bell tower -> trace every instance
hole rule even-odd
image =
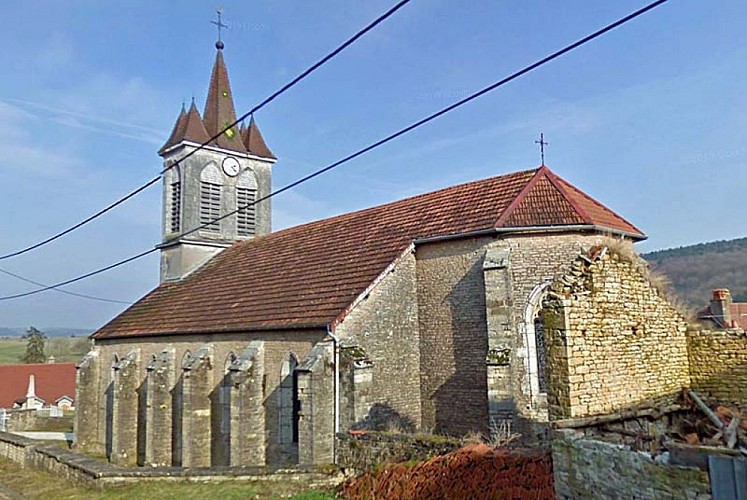
[[[160,274],[161,282],[180,280],[236,241],[249,239],[271,231],[271,200],[261,201],[219,221],[213,222],[218,218],[267,196],[271,191],[271,171],[276,159],[266,144],[253,117],[247,126],[234,127],[221,131],[236,121],[236,113],[223,54],[224,44],[219,39],[204,110],[201,117],[193,99],[188,110],[183,105],[169,138],[158,153],[164,160],[163,191],[162,234]],[[215,136],[219,136],[198,151],[199,147]]]

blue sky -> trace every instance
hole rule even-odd
[[[371,206],[458,183],[538,166],[539,154],[534,141],[542,130],[549,143],[545,162],[556,172],[636,224],[651,238],[639,246],[640,251],[746,236],[740,217],[747,177],[747,91],[747,34],[743,27],[747,2],[672,0],[651,13],[421,129],[273,201],[275,229]],[[0,6],[3,28],[0,32],[0,166],[1,254],[32,243],[80,220],[154,176],[161,166],[156,151],[169,133],[182,101],[194,96],[202,109],[215,50],[214,2],[44,2]],[[646,4],[640,0],[611,2],[530,0],[496,1],[414,0],[385,23],[256,116],[265,138],[279,159],[274,171],[274,187],[286,184],[480,88]],[[391,6],[395,1],[298,0],[223,1],[227,63],[238,111],[247,110]],[[160,185],[68,237],[24,256],[0,262],[0,267],[48,284],[67,279],[152,247],[160,237]],[[52,291],[0,304],[0,326],[49,325],[96,328],[117,314],[126,306],[84,300]],[[69,287],[72,291],[128,301],[136,300],[158,283],[158,258],[153,255],[127,266]],[[1,295],[31,290],[31,286],[0,274]]]

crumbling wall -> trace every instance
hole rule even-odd
[[[740,330],[703,330],[691,329],[687,333],[689,361],[691,382],[694,389],[722,403],[734,403],[740,405],[747,404],[747,332]]]
[[[581,417],[615,412],[652,399],[668,402],[690,382],[685,320],[650,282],[645,267],[632,251],[610,250],[606,247],[595,247],[588,256],[581,256],[574,261],[570,273],[553,284],[544,303],[543,316],[549,349],[551,418]]]
[[[655,461],[649,454],[635,451],[621,445],[586,438],[574,430],[556,431],[552,444],[552,457],[556,499],[579,499],[584,498],[607,499],[629,498],[644,499],[711,499],[708,473],[699,469],[674,466]]]

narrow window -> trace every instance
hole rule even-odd
[[[539,392],[545,395],[548,391],[547,349],[544,324],[541,317],[539,315],[534,321],[534,327],[536,347],[537,366],[538,376]]]
[[[202,230],[213,232],[220,232],[220,222],[211,222],[221,216],[221,207],[222,179],[219,171],[215,164],[211,164],[204,168],[201,174],[200,191],[200,208],[199,212],[201,225],[210,224]]]
[[[180,206],[181,186],[178,180],[171,184],[170,215],[170,232],[177,233],[180,231]]]
[[[256,219],[256,213],[255,206],[257,187],[253,172],[246,170],[238,177],[236,191],[237,209],[238,209],[236,222],[237,226],[237,235],[241,237],[249,237],[255,235]]]

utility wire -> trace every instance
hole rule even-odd
[[[240,207],[222,216],[212,220],[180,235],[179,237],[186,236],[209,226],[256,204],[295,187],[356,158],[395,139],[487,93],[498,88],[527,73],[587,43],[624,24],[636,18],[669,0],[658,0],[561,49],[518,71],[420,120],[362,149],[285,186],[253,202]],[[0,301],[24,297],[76,282],[107,271],[133,261],[158,250],[154,248],[108,266],[60,283],[33,291],[0,297]]]
[[[130,302],[99,297],[73,292],[57,288],[51,288],[55,291],[69,295],[98,301],[121,304],[129,305],[133,304]],[[47,285],[24,277],[4,269],[0,268],[0,273],[7,275],[28,283],[41,287],[47,287]]]
[[[224,133],[261,109],[340,53],[412,0],[401,0],[391,8],[342,44],[268,97],[221,130],[198,147],[174,163],[166,167],[155,177],[132,192],[91,216],[65,230],[37,243],[16,251],[0,256],[0,261],[24,254],[58,239],[83,226],[106,213],[149,187],[159,180],[163,174],[198,152],[217,139]]]

